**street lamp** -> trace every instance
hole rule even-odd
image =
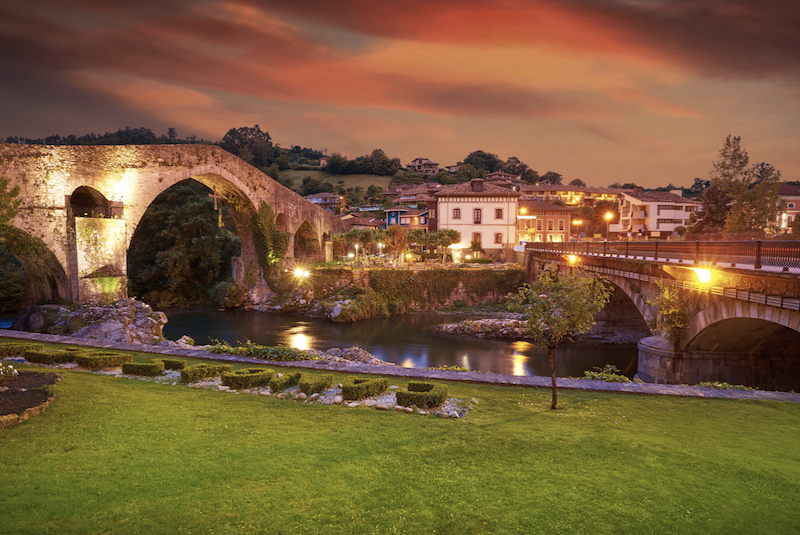
[[[379,256],[382,256],[382,249],[384,245],[382,242],[380,242],[378,243],[379,251]]]
[[[358,252],[359,244],[356,243],[355,246],[355,258],[357,264],[358,262]]]
[[[607,227],[606,240],[609,240],[610,238],[609,234],[610,224],[611,219],[614,217],[614,213],[608,212],[604,216],[607,221]]]

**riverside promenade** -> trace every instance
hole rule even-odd
[[[340,372],[379,375],[417,379],[427,379],[465,382],[488,385],[551,388],[551,378],[543,376],[518,376],[490,373],[435,370],[403,367],[392,365],[382,366],[356,363],[334,362],[314,360],[283,362],[216,353],[207,350],[113,342],[10,330],[0,328],[0,339],[14,339],[110,349],[201,359],[249,364],[267,365],[275,367],[306,368]],[[800,395],[796,393],[730,389],[726,390],[698,386],[643,383],[609,383],[604,381],[568,378],[557,378],[557,388],[565,389],[647,395],[661,395],[683,397],[778,401],[800,403]]]

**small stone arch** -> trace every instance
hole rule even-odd
[[[305,220],[296,231],[294,235],[294,259],[308,262],[319,261],[322,254],[321,248],[317,232],[311,223]]]
[[[277,213],[275,220],[275,226],[277,231],[284,232],[288,232],[288,225],[286,216],[282,213]]]
[[[67,203],[70,213],[74,217],[114,217],[121,218],[123,215],[123,210],[122,203],[110,201],[98,190],[89,186],[80,186],[74,190],[72,194],[68,196]]]

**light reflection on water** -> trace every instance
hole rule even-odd
[[[433,325],[461,320],[464,316],[422,314],[371,320],[350,324],[336,324],[323,319],[292,315],[268,314],[250,311],[188,310],[167,310],[169,321],[163,330],[167,339],[176,339],[185,334],[190,336],[199,344],[209,343],[212,338],[232,343],[248,341],[264,345],[281,345],[305,349],[326,350],[330,348],[358,346],[383,360],[407,367],[459,366],[470,370],[523,376],[532,375],[550,375],[546,351],[537,349],[527,342],[474,339],[449,336],[432,330]],[[613,346],[566,344],[557,350],[557,375],[562,376],[582,376],[584,371],[607,364],[613,364],[630,377],[636,372],[637,350],[635,345]]]

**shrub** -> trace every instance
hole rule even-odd
[[[384,377],[370,379],[366,378],[348,377],[342,384],[342,395],[344,400],[356,400],[361,399],[379,394],[387,389],[389,385],[389,379]]]
[[[22,353],[23,358],[30,363],[51,364],[56,364],[72,362],[77,353],[72,351],[64,351],[62,350],[54,351],[32,350],[28,350]]]
[[[210,348],[212,352],[236,355],[240,355],[255,358],[277,361],[292,361],[309,360],[313,358],[311,353],[299,349],[281,346],[264,346],[256,344],[248,340],[242,345],[236,347],[232,346],[226,342],[215,341]]]
[[[757,388],[740,385],[732,385],[725,382],[702,382],[694,386],[714,388],[724,390],[730,389],[747,391],[752,390],[758,390]]]
[[[18,370],[16,370],[12,364],[5,365],[0,362],[0,383],[9,382],[13,381],[17,379],[19,374]]]
[[[182,370],[186,365],[186,361],[181,359],[167,358],[160,357],[152,360],[154,361],[159,360],[163,362],[165,369],[170,370]]]
[[[0,346],[0,357],[19,356],[23,354],[26,350],[37,351],[41,351],[43,348],[43,344],[39,343],[2,343]]]
[[[619,373],[621,371],[613,365],[607,364],[602,368],[598,367],[594,367],[594,371],[585,371],[584,379],[605,381],[608,382],[620,382],[618,383],[632,382],[629,378]]]
[[[87,352],[83,353],[79,352],[74,356],[74,361],[78,366],[92,369],[121,366],[124,363],[133,361],[131,355],[115,353]]]
[[[127,362],[122,364],[122,372],[129,375],[150,376],[156,376],[160,374],[166,369],[163,361],[159,359],[154,359],[149,363],[139,363]]]
[[[413,381],[409,382],[407,391],[399,390],[395,393],[398,405],[409,406],[415,405],[420,408],[427,408],[436,407],[442,405],[447,398],[448,390],[447,386],[435,383]]]
[[[233,389],[240,389],[258,386],[263,386],[268,384],[275,374],[275,370],[262,368],[247,368],[230,372],[226,372],[221,375],[222,384],[228,386]]]
[[[317,375],[303,374],[298,383],[300,391],[308,395],[320,392],[331,386],[333,379],[333,375],[329,374],[323,375]]]
[[[213,365],[202,363],[186,367],[181,370],[181,382],[188,383],[201,380],[210,377],[215,377],[219,376],[223,373],[232,371],[232,365],[227,364],[219,365]]]
[[[274,392],[280,392],[298,384],[302,372],[294,372],[296,373],[286,374],[280,377],[273,377],[269,382],[269,388]]]

